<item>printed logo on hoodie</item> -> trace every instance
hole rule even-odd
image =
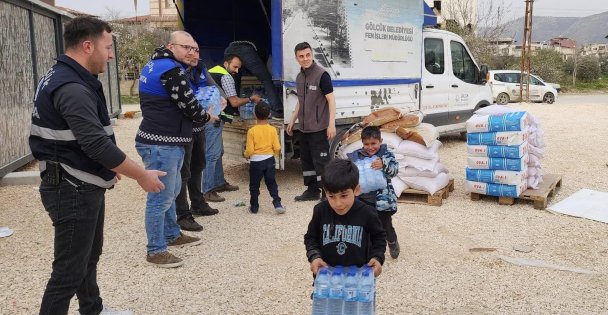
[[[336,224],[338,225],[327,224],[323,224],[323,245],[336,242],[340,242],[349,243],[361,247],[363,232],[363,226],[346,225]],[[339,246],[344,249],[345,246]]]

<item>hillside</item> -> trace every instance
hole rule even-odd
[[[532,27],[532,41],[545,41],[555,37],[568,37],[576,40],[579,46],[590,43],[606,43],[608,41],[605,37],[608,33],[607,23],[608,19],[608,11],[601,13],[581,18],[573,17],[556,17],[534,16]],[[518,44],[522,42],[524,19],[523,17],[506,23],[503,36],[515,39]]]

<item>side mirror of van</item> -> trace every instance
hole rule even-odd
[[[488,76],[487,78],[488,72],[488,66],[486,65],[481,65],[480,70],[478,81],[482,84],[485,84],[488,80]]]

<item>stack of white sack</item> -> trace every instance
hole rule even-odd
[[[397,176],[392,179],[393,186],[398,197],[406,189],[411,188],[424,191],[433,194],[448,185],[449,179],[448,170],[440,162],[438,151],[442,144],[437,139],[439,135],[436,129],[432,124],[420,123],[421,115],[415,126],[405,126],[401,123],[408,114],[404,114],[400,119],[389,122],[384,122],[380,125],[383,142],[394,155],[399,164],[399,171]],[[360,137],[360,130],[353,131],[354,127],[349,134],[342,138],[342,146],[339,151],[339,157],[347,159],[347,154],[363,147]],[[373,121],[368,125],[374,125]]]
[[[527,187],[533,189],[538,189],[539,185],[543,182],[543,173],[541,160],[544,156],[544,149],[545,145],[544,138],[544,133],[541,127],[540,122],[536,117],[527,112],[528,142],[527,148],[528,152],[528,168]],[[474,113],[480,116],[497,115],[510,113],[521,112],[520,110],[499,105],[492,105],[478,110]]]
[[[518,197],[527,188],[529,155],[528,155],[529,119],[527,113],[522,111],[495,115],[474,115],[466,122],[467,132],[467,146],[466,191],[493,196]]]

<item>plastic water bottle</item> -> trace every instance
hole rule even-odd
[[[344,295],[344,284],[342,274],[342,268],[336,267],[330,278],[329,302],[328,303],[328,315],[343,315]]]
[[[359,315],[370,315],[374,314],[374,276],[373,271],[368,267],[363,270],[359,284],[358,293]]]
[[[254,113],[255,103],[251,102],[249,102],[239,108],[240,116],[243,119],[254,119],[255,117]]]
[[[344,288],[344,314],[353,315],[359,314],[358,309],[358,301],[357,296],[358,286],[356,274],[356,268],[351,268],[346,277]]]
[[[321,268],[315,280],[312,309],[312,315],[323,315],[327,314],[329,293],[330,284],[330,280],[329,273],[327,268]]]
[[[210,110],[213,115],[218,115],[221,111],[221,99],[219,91],[216,86],[204,86],[206,87],[201,87],[196,91],[195,96],[202,108],[208,111]]]

